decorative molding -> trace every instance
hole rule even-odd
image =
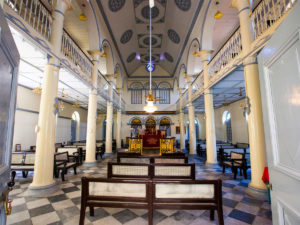
[[[149,113],[144,112],[146,111],[125,111],[125,114],[130,115],[172,115],[174,114],[175,116],[176,112],[177,111],[157,111],[151,114]]]

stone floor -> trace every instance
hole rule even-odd
[[[73,225],[78,224],[80,208],[81,184],[81,176],[106,177],[106,163],[109,161],[116,161],[115,156],[106,156],[97,166],[90,168],[80,166],[78,170],[78,174],[74,175],[71,170],[66,177],[66,182],[56,179],[60,185],[60,191],[45,198],[39,198],[27,197],[24,193],[32,180],[32,173],[24,180],[19,172],[17,175],[15,189],[10,193],[10,197],[14,199],[12,213],[8,218],[8,224],[21,225],[33,224],[35,225],[58,224]],[[229,169],[223,176],[220,166],[212,168],[205,167],[204,160],[198,157],[189,158],[189,162],[195,162],[196,166],[197,179],[214,179],[221,178],[223,181],[223,207],[225,224],[232,225],[254,224],[261,225],[265,225],[272,224],[270,205],[268,202],[252,199],[246,196],[245,191],[250,181],[249,179],[245,180],[240,176],[234,181],[233,176]],[[121,224],[132,225],[147,225],[147,211],[142,209],[124,209],[102,208],[95,208],[95,217],[90,217],[87,209],[85,224],[110,225],[117,225]],[[173,210],[156,210],[154,213],[154,224],[161,225],[181,225],[186,224],[190,225],[207,224],[218,224],[216,215],[214,221],[209,221],[209,211],[195,211],[183,210],[179,211]]]

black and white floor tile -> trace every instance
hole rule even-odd
[[[115,156],[106,156],[97,166],[90,168],[82,166],[78,167],[78,174],[74,175],[71,169],[65,177],[67,181],[63,182],[59,179],[56,180],[60,185],[60,190],[46,198],[40,198],[26,197],[25,192],[32,180],[32,174],[29,174],[28,178],[23,179],[18,172],[14,189],[9,196],[14,199],[12,213],[8,218],[7,224],[10,225],[58,225],[62,224],[67,225],[73,225],[78,224],[79,220],[81,188],[81,176],[106,177],[107,170],[106,165],[108,161],[116,161]],[[224,220],[226,225],[242,225],[246,224],[265,225],[272,225],[270,203],[250,198],[244,193],[251,179],[244,179],[241,175],[234,181],[232,173],[228,169],[224,175],[220,167],[208,168],[204,165],[204,160],[198,157],[192,157],[189,162],[195,162],[196,166],[197,179],[214,179],[221,178],[223,181],[223,200]],[[95,217],[90,217],[87,208],[85,223],[91,225],[118,225],[122,224],[131,225],[147,225],[147,210],[141,209],[101,208],[95,208]],[[203,211],[183,210],[179,211],[173,210],[158,210],[154,212],[154,224],[159,225],[179,225],[218,224],[216,214],[215,221],[210,221],[208,211]]]

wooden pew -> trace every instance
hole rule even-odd
[[[153,209],[167,209],[176,210],[180,209],[189,210],[210,210],[210,219],[214,220],[214,211],[218,211],[218,220],[220,225],[224,225],[222,202],[222,180],[140,180],[118,179],[92,178],[82,177],[82,185],[81,202],[80,219],[79,224],[83,225],[84,223],[86,207],[90,207],[90,216],[94,216],[94,207],[128,208],[147,209],[148,211],[148,224],[153,225]]]
[[[225,157],[223,164],[223,173],[225,173],[225,168],[231,168],[233,173],[234,173],[234,178],[235,180],[237,175],[237,171],[239,168],[241,173],[243,170],[244,178],[247,179],[247,169],[251,166],[247,164],[247,160],[245,158],[245,154],[231,151],[230,153],[230,157],[228,156]]]
[[[165,164],[150,164],[128,163],[119,163],[109,162],[108,165],[107,178],[137,178],[160,179],[195,179],[195,163],[189,164],[169,164],[171,163]]]
[[[68,155],[68,152],[63,152],[59,153],[56,153],[54,156],[54,169],[55,177],[59,178],[58,177],[59,175],[59,171],[61,171],[61,175],[62,181],[65,181],[64,176],[67,173],[68,169],[73,168],[74,170],[74,174],[78,174],[76,173],[76,169],[78,165],[78,163],[76,162],[71,162]]]
[[[170,154],[165,154],[161,156],[149,156],[141,155],[138,153],[118,152],[117,155],[117,162],[120,163],[147,163],[145,164],[154,163],[188,163],[188,157],[186,156],[182,153],[176,154],[178,153]]]
[[[14,171],[22,171],[22,175],[24,179],[25,178],[28,176],[28,172],[30,171],[34,171],[35,155],[35,153],[29,152],[15,153],[15,151],[12,155],[11,170]]]

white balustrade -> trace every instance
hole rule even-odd
[[[289,10],[294,6],[297,1],[298,0],[262,0],[257,7],[256,7],[251,15],[251,20],[254,38],[254,40],[255,40],[260,36],[269,28],[275,23]]]
[[[48,40],[50,39],[51,31],[51,27],[52,21],[51,12],[38,0],[5,0],[5,3],[22,18],[35,30],[44,37]]]
[[[92,62],[90,60],[83,52],[68,34],[68,33],[64,31],[63,33],[61,49],[61,52],[77,66],[86,74],[90,77],[91,77],[92,66]]]
[[[236,57],[241,53],[242,49],[242,47],[240,29],[237,29],[234,33],[229,39],[226,43],[215,56],[209,63],[209,73],[210,77],[212,77],[216,74],[224,67],[228,64]]]

